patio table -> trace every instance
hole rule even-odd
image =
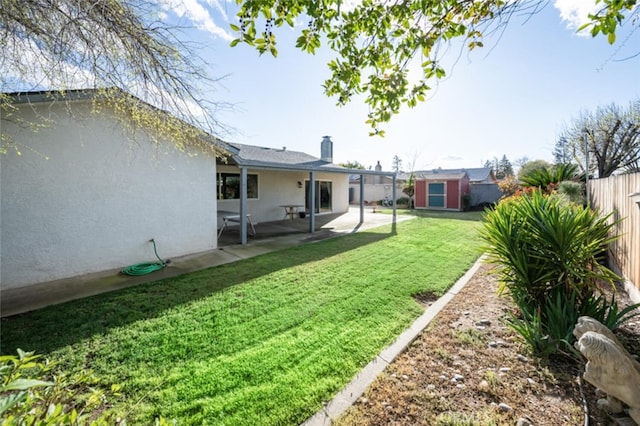
[[[280,206],[284,208],[285,214],[283,220],[289,218],[292,222],[294,218],[297,214],[299,208],[304,208],[304,206],[302,205],[282,205]]]

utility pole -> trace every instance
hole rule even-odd
[[[587,208],[591,208],[590,200],[589,183],[589,158],[588,135],[589,131],[586,131],[586,135],[584,136],[585,158],[585,182],[586,200]]]

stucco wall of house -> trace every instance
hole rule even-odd
[[[282,220],[284,216],[284,209],[281,205],[305,205],[305,182],[309,180],[309,172],[262,170],[256,170],[248,169],[248,174],[258,174],[258,199],[247,199],[247,208],[254,223]],[[315,181],[328,181],[332,183],[332,213],[338,213],[348,211],[348,175],[341,173],[315,173]],[[239,212],[239,200],[218,200],[218,210]],[[239,168],[232,166],[218,165],[218,173],[239,173]],[[300,188],[298,181],[302,184]]]
[[[1,129],[19,145],[22,156],[10,149],[6,155],[1,155],[1,203],[0,218],[2,263],[0,273],[3,289],[15,288],[68,277],[118,268],[140,262],[157,261],[150,239],[155,238],[159,255],[164,259],[217,248],[216,233],[215,160],[210,154],[188,155],[178,151],[167,141],[154,146],[143,129],[136,130],[135,140],[106,109],[99,115],[89,115],[87,103],[73,103],[74,117],[70,116],[61,104],[40,104],[40,113],[49,114],[54,124],[36,132],[23,128],[8,120],[2,119]],[[34,116],[31,107],[22,105],[17,114],[28,120]]]
[[[391,200],[393,192],[393,184],[364,184],[364,200],[367,202],[384,200],[387,196]],[[352,192],[353,196],[351,203],[357,205],[360,201],[360,183],[355,184],[350,184],[349,187]],[[402,191],[401,185],[396,185],[396,198],[407,197]]]

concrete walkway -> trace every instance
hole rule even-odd
[[[0,295],[0,317],[6,317],[77,299],[138,285],[244,259],[294,246],[313,242],[339,235],[356,232],[393,223],[392,214],[373,213],[369,210],[365,211],[364,222],[360,223],[360,213],[358,208],[350,208],[347,213],[320,215],[316,217],[316,232],[308,234],[308,220],[281,221],[256,224],[256,238],[250,238],[247,245],[238,244],[239,236],[237,229],[225,230],[219,241],[219,248],[214,250],[187,256],[171,259],[171,263],[165,268],[147,275],[137,276],[129,276],[120,273],[120,269],[111,270],[14,289],[1,290]],[[412,219],[414,216],[396,215],[396,222]]]

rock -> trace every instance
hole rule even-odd
[[[489,326],[491,325],[491,321],[487,319],[482,319],[476,322],[476,326],[481,326],[486,327],[484,326]]]
[[[488,381],[486,380],[482,380],[478,385],[478,389],[482,391],[487,391],[489,388],[490,387]]]
[[[578,339],[575,346],[587,360],[585,368],[584,379],[607,394],[607,400],[601,404],[609,410],[619,410],[623,407],[622,402],[629,407],[629,414],[634,421],[640,424],[640,365],[626,350],[609,329],[591,317],[580,317],[573,331],[574,336]]]
[[[518,360],[525,363],[529,362],[529,361],[527,357],[521,354],[518,354],[517,357]]]
[[[498,407],[501,411],[508,412],[512,411],[512,409],[508,404],[504,403],[500,403],[499,402]]]
[[[609,398],[605,399],[597,399],[597,407],[602,410],[606,411],[610,413],[621,413],[625,410],[621,402],[614,398]]]
[[[499,370],[500,373],[507,373],[511,371],[511,368],[507,367],[501,367]]]
[[[525,416],[517,420],[516,426],[534,426],[534,425],[533,421],[529,418]]]

